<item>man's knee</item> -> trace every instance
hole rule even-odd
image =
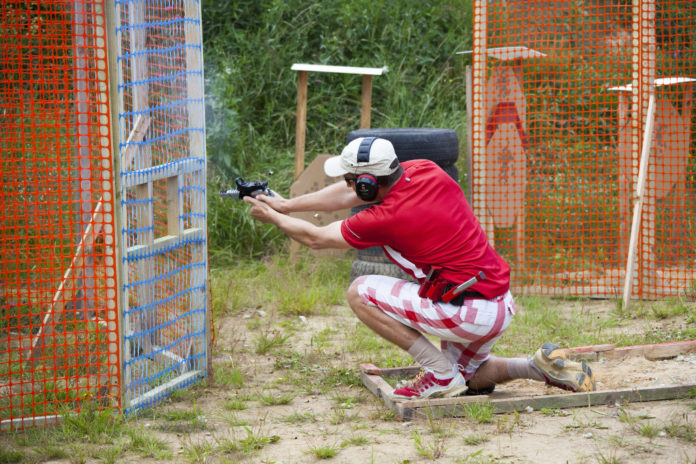
[[[349,287],[347,293],[347,300],[349,305],[354,312],[357,310],[362,308],[363,302],[358,290],[358,287],[360,283],[360,278],[353,281]]]

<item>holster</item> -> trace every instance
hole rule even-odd
[[[418,293],[421,298],[427,298],[435,302],[441,301],[442,296],[446,289],[450,284],[452,283],[444,279],[440,279],[439,276],[442,268],[438,266],[432,266],[425,280],[421,285]]]
[[[455,295],[454,291],[460,284],[455,283],[444,279],[440,279],[439,275],[441,268],[433,267],[429,273],[426,279],[421,285],[418,293],[421,298],[427,298],[434,302],[442,302],[460,306],[466,298],[486,298],[477,291],[467,290],[461,291]],[[477,275],[462,285],[466,288],[476,283],[477,279],[484,279],[485,275],[481,271]]]

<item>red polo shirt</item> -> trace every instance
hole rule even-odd
[[[510,268],[490,245],[459,185],[446,173],[433,162],[428,160],[414,160],[401,163],[404,169],[402,177],[389,191],[381,203],[374,205],[343,221],[341,227],[342,236],[354,248],[362,249],[372,246],[381,246],[389,258],[408,273],[422,282],[433,264],[443,267],[440,277],[458,283],[466,281],[480,271],[485,273],[486,278],[469,288],[490,299],[504,294],[509,288]]]

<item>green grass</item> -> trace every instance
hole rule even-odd
[[[463,438],[463,442],[467,445],[472,446],[476,446],[484,443],[490,441],[490,437],[482,434],[471,434],[473,435],[468,435]]]
[[[690,443],[696,443],[696,426],[695,426],[687,421],[683,423],[676,421],[673,422],[668,424],[664,428],[664,430],[668,436],[675,437],[683,440]]]
[[[271,392],[262,394],[259,395],[259,401],[266,405],[270,406],[285,405],[290,403],[295,397],[295,395],[287,394],[281,394]]]
[[[266,354],[271,351],[282,347],[290,336],[276,331],[271,331],[269,332],[263,332],[256,335],[255,340],[255,354]]]
[[[248,405],[243,401],[239,399],[233,399],[223,403],[223,408],[227,410],[236,411],[247,409]]]
[[[361,436],[353,436],[341,442],[341,447],[344,448],[350,446],[357,446],[355,447],[363,446],[367,445],[371,441],[365,437]]]
[[[445,439],[441,437],[424,436],[417,430],[412,431],[412,436],[414,443],[414,447],[418,455],[433,461],[438,460],[444,453],[446,449],[445,446]]]
[[[330,459],[334,457],[339,453],[340,449],[335,446],[326,445],[324,446],[313,447],[309,449],[309,454],[313,454],[316,458],[321,459]]]
[[[129,448],[140,456],[145,458],[168,459],[172,458],[172,451],[166,442],[158,438],[142,427],[134,427],[125,431],[125,435],[129,438],[130,442]]]
[[[221,386],[237,388],[244,386],[244,375],[241,369],[237,366],[224,364],[220,364],[216,366],[214,376],[214,381]]]
[[[211,269],[213,292],[213,307],[216,315],[236,314],[252,308],[266,307],[275,308],[282,316],[306,316],[314,314],[328,314],[332,306],[345,303],[345,292],[349,283],[351,257],[336,259],[317,259],[308,253],[302,252],[294,263],[289,262],[288,258],[279,255],[263,261],[240,261],[232,268],[215,268]]]
[[[299,413],[294,413],[284,417],[280,418],[280,422],[292,424],[315,422],[317,420],[314,414],[308,413],[301,413],[297,412]]]
[[[259,430],[254,431],[250,428],[245,426],[244,429],[248,435],[239,441],[239,448],[242,453],[246,455],[253,454],[265,447],[266,445],[277,442],[281,437],[274,435],[270,436],[266,436]]]
[[[469,418],[480,424],[491,423],[493,422],[493,414],[495,409],[493,405],[485,401],[480,402],[469,403],[464,406],[464,415]]]
[[[0,448],[0,462],[9,464],[14,463],[22,463],[25,457],[24,453],[14,450],[10,449],[6,449]]]

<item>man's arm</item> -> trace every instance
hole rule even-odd
[[[341,181],[330,185],[320,190],[289,199],[286,199],[277,194],[271,197],[264,195],[259,195],[255,198],[265,203],[275,210],[281,213],[285,213],[309,211],[335,211],[354,207],[367,203],[357,197],[352,187],[347,186],[345,182]]]
[[[307,221],[280,213],[274,209],[267,203],[248,196],[243,199],[252,205],[250,212],[253,217],[261,222],[273,224],[284,232],[291,238],[313,249],[335,248],[340,249],[350,248],[350,245],[344,239],[340,229],[341,225],[341,221],[336,221],[324,227],[318,227]]]

